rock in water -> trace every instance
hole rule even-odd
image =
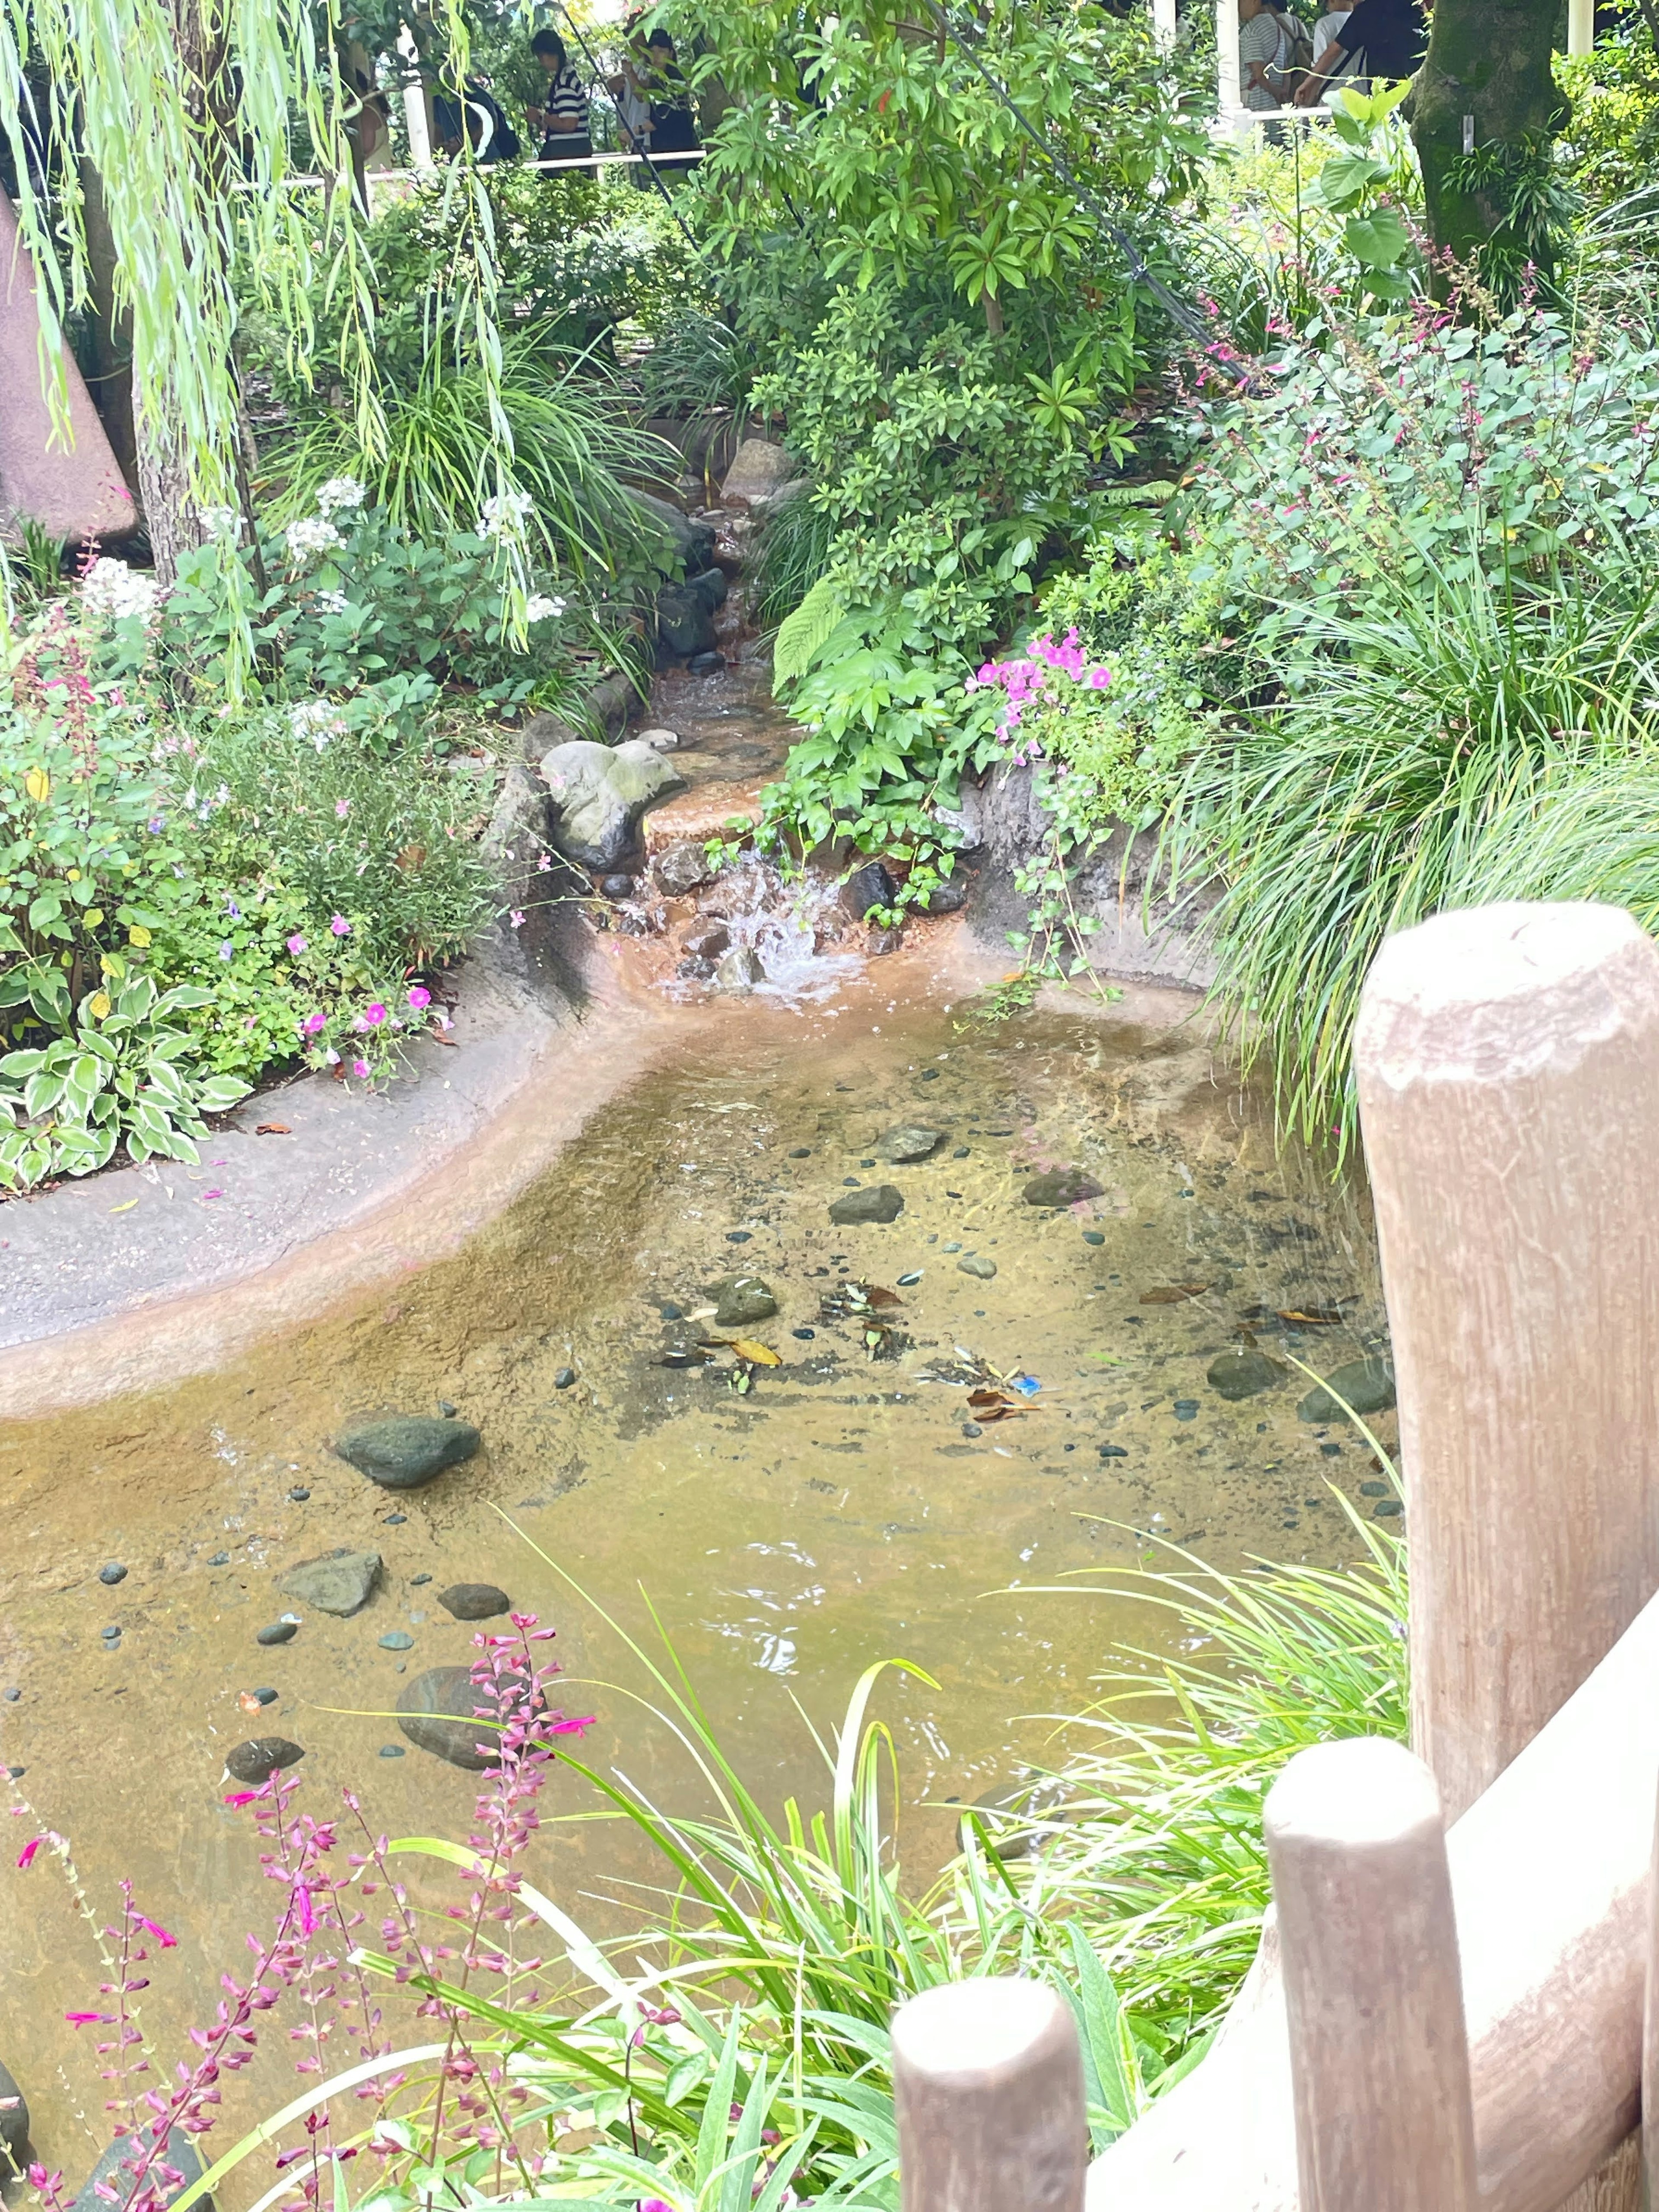
[[[636,886],[636,878],[621,872],[605,875],[600,879],[599,889],[603,896],[612,902],[618,902],[633,897]]]
[[[671,544],[687,573],[696,573],[709,566],[714,558],[717,534],[711,524],[694,522],[680,509],[658,496],[630,488],[627,496],[642,512],[648,526],[654,526],[659,535]]]
[[[726,666],[724,654],[713,649],[692,655],[686,663],[687,672],[700,676],[717,675],[722,673]]]
[[[921,902],[921,911],[930,915],[946,915],[960,911],[967,902],[968,892],[965,884],[952,878],[942,882]]]
[[[1225,1401],[1235,1402],[1243,1401],[1271,1388],[1279,1381],[1281,1371],[1272,1360],[1253,1346],[1226,1351],[1214,1360],[1206,1371],[1206,1381]]]
[[[723,482],[720,499],[724,506],[743,509],[770,501],[783,485],[792,481],[797,471],[784,447],[771,441],[753,437],[743,440]]]
[[[477,1717],[476,1709],[487,1701],[465,1666],[447,1666],[427,1669],[406,1686],[396,1703],[400,1729],[411,1743],[455,1765],[477,1773],[496,1763],[489,1747],[499,1731]]]
[[[368,1602],[380,1573],[383,1562],[379,1553],[340,1547],[295,1565],[278,1583],[279,1591],[315,1609],[341,1618],[349,1618]]]
[[[0,2064],[0,2174],[12,2178],[6,2154],[21,2168],[28,2162],[30,2121],[28,2109],[19,2086],[3,2064]]]
[[[284,1644],[291,1641],[297,1632],[297,1622],[280,1620],[266,1626],[257,1632],[256,1641],[259,1645],[270,1647]]]
[[[639,822],[651,805],[689,788],[685,780],[668,760],[644,741],[634,738],[613,747],[583,739],[556,745],[544,755],[538,767],[551,796],[555,820],[554,843],[562,855],[592,872],[607,872],[617,867],[634,848]]]
[[[778,1313],[778,1304],[769,1285],[754,1275],[732,1274],[723,1277],[708,1286],[706,1294],[716,1301],[714,1320],[716,1326],[722,1328],[746,1327],[770,1318]]]
[[[149,2130],[154,2123],[141,2127],[137,2135],[121,2137],[106,2148],[71,2206],[70,2212],[125,2212],[140,2190],[137,2169],[149,2154],[154,2139]],[[177,2182],[164,2182],[152,2166],[141,2185],[146,2198],[153,2191],[164,2206],[170,2205],[201,2177],[206,2169],[192,2139],[181,2127],[170,2129],[163,2156],[167,2166],[179,2172]],[[197,2198],[195,2203],[212,2212],[212,2197]]]
[[[702,843],[688,838],[666,848],[653,862],[653,871],[657,884],[665,896],[681,898],[711,879],[713,871]]]
[[[751,947],[733,946],[721,957],[714,972],[714,981],[715,988],[734,992],[747,991],[767,980],[765,968]]]
[[[830,1204],[830,1219],[834,1225],[890,1224],[903,1209],[903,1197],[896,1186],[884,1184],[850,1190]]]
[[[479,1583],[458,1583],[438,1594],[438,1601],[457,1620],[469,1621],[488,1619],[506,1613],[510,1610],[510,1599],[505,1592],[495,1586]]]
[[[900,1125],[886,1132],[878,1141],[876,1150],[882,1159],[891,1164],[910,1164],[927,1158],[943,1140],[943,1132],[916,1125]]]
[[[479,1431],[469,1423],[429,1416],[397,1416],[352,1425],[334,1439],[333,1449],[382,1487],[398,1491],[421,1486],[450,1467],[472,1458],[482,1443]]]
[[[687,586],[668,585],[659,592],[656,605],[659,644],[670,654],[686,659],[713,650],[717,641],[711,611],[705,595]]]
[[[100,1583],[112,1587],[118,1585],[127,1577],[128,1570],[125,1565],[118,1562],[110,1562],[100,1570],[99,1577]]]
[[[1304,1396],[1297,1408],[1298,1419],[1312,1425],[1347,1419],[1350,1410],[1361,1417],[1391,1408],[1396,1403],[1395,1375],[1390,1360],[1379,1354],[1343,1365]]]
[[[994,1279],[997,1273],[997,1264],[988,1256],[970,1253],[957,1261],[958,1271],[982,1280]]]
[[[712,965],[723,954],[730,949],[730,931],[724,923],[716,923],[692,930],[684,939],[684,950],[689,956],[706,960]]]
[[[1023,1196],[1027,1203],[1044,1207],[1060,1208],[1103,1196],[1102,1187],[1077,1168],[1058,1168],[1031,1176],[1024,1182]]]
[[[874,907],[890,908],[897,895],[897,886],[883,863],[874,860],[858,869],[842,887],[841,898],[844,908],[854,920],[861,923]]]
[[[225,1757],[225,1769],[236,1780],[248,1786],[259,1786],[275,1772],[297,1763],[305,1754],[302,1747],[289,1740],[276,1735],[246,1741],[233,1747]]]
[[[678,732],[665,726],[654,726],[638,732],[639,741],[649,744],[658,752],[672,751],[680,746],[681,739]]]
[[[729,588],[727,579],[718,567],[711,567],[686,578],[684,589],[698,595],[712,614],[725,604]]]

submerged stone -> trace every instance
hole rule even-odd
[[[1102,1187],[1080,1169],[1062,1166],[1030,1176],[1024,1183],[1023,1194],[1024,1201],[1034,1206],[1059,1209],[1103,1196]]]
[[[761,1278],[750,1274],[732,1274],[723,1277],[707,1286],[707,1295],[715,1300],[714,1322],[720,1328],[744,1327],[775,1316],[779,1307],[769,1286]]]
[[[714,987],[722,991],[745,992],[767,981],[766,969],[752,947],[738,945],[732,947],[720,960],[714,974]]]
[[[997,1275],[997,1263],[987,1256],[973,1254],[963,1257],[957,1261],[958,1271],[975,1278],[984,1280],[993,1279]]]
[[[1348,1419],[1350,1411],[1360,1417],[1390,1409],[1396,1402],[1395,1374],[1390,1360],[1380,1354],[1344,1364],[1307,1394],[1297,1407],[1298,1419],[1311,1425]]]
[[[888,1183],[854,1189],[831,1202],[828,1211],[830,1221],[834,1225],[890,1224],[903,1209],[903,1198],[897,1188]]]
[[[277,1735],[246,1741],[233,1747],[226,1755],[225,1768],[234,1779],[250,1786],[258,1786],[267,1781],[273,1773],[294,1765],[306,1755],[301,1747]]]
[[[319,1611],[342,1618],[349,1618],[368,1602],[381,1571],[382,1561],[379,1553],[340,1547],[295,1565],[277,1584],[281,1592]]]
[[[1224,1352],[1212,1362],[1206,1372],[1206,1381],[1225,1401],[1243,1401],[1274,1386],[1281,1373],[1272,1360],[1255,1347],[1243,1347]]]
[[[256,1642],[262,1646],[273,1646],[284,1644],[291,1641],[297,1632],[297,1623],[286,1620],[279,1620],[266,1626],[256,1632]]]
[[[480,1448],[481,1432],[471,1424],[430,1416],[396,1416],[354,1425],[340,1433],[332,1444],[336,1453],[381,1486],[398,1491],[421,1486],[452,1466],[471,1459]]]
[[[457,1620],[473,1621],[495,1617],[509,1612],[511,1601],[507,1595],[497,1587],[480,1583],[467,1583],[455,1584],[438,1594],[438,1601]]]
[[[889,1130],[878,1140],[877,1150],[880,1158],[890,1164],[909,1164],[927,1159],[943,1141],[943,1132],[920,1125],[902,1124]]]
[[[472,1680],[470,1667],[453,1665],[427,1669],[410,1682],[398,1697],[396,1708],[401,1731],[416,1747],[468,1771],[483,1772],[496,1762],[491,1747],[500,1730],[477,1717],[476,1709],[485,1702],[484,1695]]]

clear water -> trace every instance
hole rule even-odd
[[[454,1580],[491,1580],[558,1627],[572,1708],[598,1716],[587,1751],[682,1809],[700,1802],[690,1762],[647,1709],[642,1672],[595,1608],[647,1639],[653,1606],[735,1759],[763,1799],[823,1798],[823,1771],[801,1716],[830,1729],[866,1664],[902,1656],[933,1682],[890,1676],[877,1699],[902,1752],[901,1850],[920,1872],[951,1849],[951,1807],[1062,1754],[1058,1717],[1080,1711],[1115,1638],[1157,1648],[1161,1617],[1099,1583],[1164,1534],[1226,1566],[1255,1555],[1334,1559],[1351,1548],[1332,1486],[1369,1512],[1370,1452],[1350,1431],[1299,1421],[1297,1358],[1325,1373],[1378,1345],[1383,1322],[1365,1200],[1295,1153],[1276,1158],[1265,1115],[1228,1079],[1198,1027],[1046,1013],[981,1028],[927,1000],[927,978],[900,960],[851,989],[716,1006],[676,1058],[593,1117],[580,1141],[462,1254],[346,1312],[300,1322],[234,1367],[158,1393],[1,1431],[0,1686],[0,1749],[42,1820],[69,1836],[103,1917],[122,1874],[180,1937],[148,2015],[163,2053],[270,1905],[246,1829],[219,1798],[224,1751],[252,1733],[283,1733],[306,1746],[304,1801],[324,1816],[349,1783],[390,1832],[465,1833],[474,1781],[399,1743],[389,1711],[410,1674],[468,1656],[471,1629],[450,1620],[433,1595]],[[100,2124],[92,2057],[60,2021],[101,1978],[90,1939],[46,1861],[24,1875],[0,1851],[1,2057],[24,2075],[47,2154],[78,2177]],[[415,1493],[390,1497],[331,1455],[326,1438],[356,1414],[435,1409],[447,1400],[484,1432],[481,1457]],[[619,1925],[618,1883],[657,1877],[612,1828],[578,1821],[544,1835],[532,1877],[594,1927]],[[286,1648],[258,1649],[254,1631],[290,1607],[274,1586],[288,1565],[339,1544],[380,1551],[384,1586],[354,1620],[308,1617]],[[780,1314],[741,1333],[698,1319],[708,1283],[736,1268],[765,1279]],[[1275,1389],[1231,1405],[1205,1378],[1243,1326],[1285,1370]],[[661,1364],[701,1336],[744,1334],[781,1354],[740,1395],[724,1352],[702,1369]],[[852,1181],[899,1187],[904,1210],[890,1226],[833,1227],[828,1208]],[[1016,1416],[974,1424],[965,1401],[980,1366],[1039,1385]],[[1080,1167],[1103,1194],[1066,1212],[1026,1204],[1024,1170]],[[943,1132],[936,1156],[916,1166],[872,1165],[882,1132],[908,1121]],[[856,1280],[896,1294],[876,1347],[836,1293]],[[283,2057],[237,2087],[227,2121],[275,2106],[286,2082]],[[245,1717],[237,1694],[261,1684],[281,1692],[262,1719]],[[1340,1324],[1302,1328],[1277,1314],[1340,1309]],[[557,1809],[586,1810],[580,1785],[566,1777]],[[109,1559],[131,1569],[118,1589],[96,1580]]]

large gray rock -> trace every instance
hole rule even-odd
[[[896,1186],[884,1184],[850,1190],[830,1204],[830,1221],[836,1225],[890,1224],[903,1209],[903,1198]]]
[[[676,557],[685,573],[696,574],[712,564],[716,536],[713,526],[694,521],[672,503],[642,490],[632,489],[628,495],[640,511],[641,527],[655,537]]]
[[[1225,1401],[1240,1402],[1275,1386],[1284,1371],[1255,1346],[1239,1346],[1218,1355],[1206,1371],[1206,1381]]]
[[[785,447],[773,441],[757,438],[747,438],[741,444],[722,485],[722,504],[744,510],[770,501],[782,486],[794,479],[798,472]]]
[[[481,1773],[497,1763],[489,1748],[500,1729],[477,1717],[477,1708],[487,1702],[485,1694],[472,1682],[470,1667],[456,1665],[429,1668],[414,1679],[399,1696],[396,1707],[401,1732],[419,1748],[466,1771]]]
[[[421,1486],[450,1467],[472,1458],[481,1445],[479,1430],[465,1421],[423,1416],[396,1416],[351,1425],[335,1438],[334,1451],[385,1489],[403,1490]]]
[[[297,1565],[277,1584],[280,1591],[314,1610],[349,1619],[368,1601],[380,1573],[383,1562],[379,1553],[340,1547]]]
[[[162,2159],[181,2179],[164,2183],[153,2164],[141,2184],[137,2168],[149,2155],[152,2140],[148,2125],[137,2135],[119,2138],[106,2148],[72,2203],[71,2212],[124,2212],[141,2190],[147,2197],[153,2187],[164,2205],[170,2205],[203,2175],[205,2168],[191,2137],[179,2127],[170,2129]],[[210,2197],[196,2199],[197,2203],[210,2209],[214,2200]],[[100,2194],[100,2187],[113,2192],[109,2197]]]
[[[661,891],[668,897],[681,897],[710,880],[714,873],[703,842],[688,838],[672,845],[658,854],[653,863],[653,874]]]
[[[17,2082],[4,2066],[0,2063],[0,2179],[9,2179],[12,2177],[7,2161],[8,2156],[19,2168],[28,2163],[30,2118],[27,2106]]]
[[[550,793],[554,816],[553,840],[558,850],[579,866],[594,872],[610,871],[635,848],[639,823],[650,806],[689,788],[685,780],[670,763],[643,740],[633,739],[614,747],[579,740],[554,746],[542,759],[539,769]]]
[[[1395,1373],[1390,1360],[1382,1355],[1376,1355],[1342,1365],[1304,1397],[1297,1408],[1298,1419],[1310,1425],[1347,1420],[1350,1412],[1361,1417],[1393,1408],[1396,1401]]]

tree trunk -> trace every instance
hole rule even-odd
[[[1558,0],[1435,0],[1427,58],[1411,93],[1412,130],[1421,164],[1431,236],[1438,252],[1468,264],[1505,225],[1511,201],[1502,175],[1479,183],[1458,173],[1468,154],[1496,155],[1495,167],[1546,154],[1563,112],[1551,65]],[[1443,297],[1450,271],[1436,273],[1436,289]]]
[[[141,494],[132,396],[131,316],[117,306],[115,295],[116,258],[100,179],[92,163],[83,160],[80,165],[89,295],[88,325],[92,359],[88,384],[113,453],[131,490]]]

